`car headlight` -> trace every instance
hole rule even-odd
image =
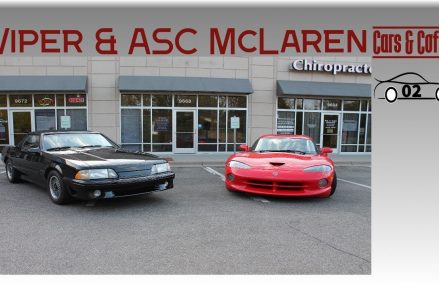
[[[237,161],[236,161],[233,160],[229,162],[229,166],[232,168],[247,169],[251,168],[250,166],[244,163]]]
[[[318,165],[320,166],[315,166],[309,167],[304,169],[305,172],[328,172],[332,171],[332,167],[328,165]]]
[[[118,176],[116,172],[112,169],[90,169],[88,170],[82,170],[78,171],[75,175],[75,179],[80,180],[85,180],[104,179],[109,179],[118,178]]]
[[[169,172],[171,170],[170,167],[169,163],[162,163],[160,164],[156,164],[152,166],[151,170],[151,174],[156,174],[165,172]]]

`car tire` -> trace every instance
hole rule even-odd
[[[12,162],[9,160],[7,160],[5,164],[7,180],[11,183],[16,183],[20,182],[20,175],[17,170],[13,167]]]
[[[63,182],[62,176],[57,171],[53,170],[51,171],[50,171],[47,177],[47,187],[51,200],[56,204],[60,204],[58,205],[70,203],[69,202],[71,201],[71,197]]]
[[[337,176],[335,172],[334,175],[334,176],[331,187],[331,191],[329,195],[330,198],[335,192],[337,187]]]

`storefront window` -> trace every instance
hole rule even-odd
[[[31,107],[33,106],[32,101],[32,95],[9,95],[9,103],[10,107]]]
[[[151,143],[151,110],[149,109],[144,109],[143,112],[143,143]]]
[[[367,139],[366,143],[369,144],[371,144],[371,126],[372,122],[371,118],[371,114],[368,114],[368,120],[367,135]]]
[[[247,100],[246,96],[228,96],[228,108],[246,108],[247,106]]]
[[[37,109],[39,110],[35,110],[35,128],[37,131],[56,130],[56,128],[55,109],[48,109],[50,110],[44,109]]]
[[[304,128],[303,133],[308,136],[312,138],[316,144],[320,145],[320,131],[321,117],[321,113],[317,112],[305,112],[304,115]]]
[[[85,94],[70,94],[66,95],[66,106],[73,107],[77,107],[86,106],[86,98]]]
[[[342,144],[357,144],[358,136],[358,121],[359,115],[357,114],[349,113],[345,113],[343,116],[342,131]]]
[[[337,148],[342,152],[369,152],[371,148],[371,142],[368,133],[371,129],[369,124],[371,103],[370,100],[360,100],[329,98],[320,99],[294,98],[279,97],[277,105],[277,118],[276,127],[278,134],[301,134],[310,136],[318,145],[322,144],[321,140],[322,113],[327,116],[334,115],[339,116],[341,132],[337,136],[336,142],[332,145]],[[295,105],[291,103],[290,99],[294,99]],[[309,110],[304,112],[301,110]]]
[[[27,114],[26,116],[22,115],[21,117],[26,119],[20,123],[30,126],[26,132],[33,130],[37,131],[58,130],[87,130],[87,105],[86,94],[54,94],[49,93],[45,94],[13,94],[0,96],[0,108],[9,108],[12,110],[22,110],[19,112]],[[5,117],[0,119],[0,133],[5,126],[4,132],[7,132],[8,121],[7,110],[0,110]],[[70,120],[64,121],[64,125],[61,125],[61,116],[67,116]],[[14,136],[14,141],[8,141],[8,143],[18,143],[18,137]],[[0,145],[2,141],[9,138],[2,138],[6,133],[0,135]],[[15,120],[11,120],[10,124],[14,124]],[[18,127],[13,125],[10,128]]]
[[[226,98],[228,97],[224,96],[220,96],[218,97],[219,107],[226,107]]]
[[[218,96],[204,95],[200,95],[198,98],[198,106],[201,107],[214,107],[216,108],[218,104]]]
[[[236,143],[246,143],[246,111],[244,110],[229,110],[228,113],[227,128],[228,126],[228,143],[233,143],[234,135],[233,129],[230,128],[231,123],[231,119],[234,115],[235,116],[239,117],[240,121],[240,125],[238,129],[236,131]]]
[[[5,145],[9,144],[8,122],[8,114],[7,110],[0,110],[0,143],[1,145]]]
[[[7,96],[5,95],[1,95],[0,93],[0,107],[7,107]]]
[[[175,103],[175,107],[196,107],[197,105],[197,96],[191,95],[177,95],[174,97]]]
[[[51,94],[39,94],[34,96],[35,103],[35,107],[51,107],[55,106],[55,95]]]
[[[217,110],[198,110],[198,151],[208,151],[217,152],[217,136],[218,124],[217,117],[218,113]]]
[[[360,130],[359,140],[359,144],[365,144],[366,125],[366,114],[361,114],[360,127],[359,132]]]
[[[141,106],[141,95],[129,95],[123,94],[121,100],[121,105],[124,106]]]
[[[296,109],[303,109],[303,99],[299,98],[300,99],[296,99]]]
[[[350,145],[346,146],[342,146],[341,148],[341,152],[357,152],[357,146],[355,145],[352,146]]]
[[[368,101],[366,100],[362,100],[361,103],[361,111],[367,111],[368,109],[368,105],[367,107]]]
[[[293,98],[279,97],[278,98],[278,109],[294,109],[295,107],[295,100]]]
[[[324,99],[323,102],[323,110],[341,110],[341,105],[342,101],[337,99]]]
[[[227,126],[226,111],[224,110],[220,110],[219,113],[219,142],[221,143],[225,143],[226,141],[226,134]]]
[[[189,94],[153,94],[129,95],[122,94],[121,111],[121,137],[123,147],[139,150],[157,152],[173,152],[173,142],[174,136],[173,131],[173,114],[176,110],[171,107],[182,108],[188,108],[196,111],[197,124],[194,130],[196,134],[195,149],[200,152],[210,152],[225,151],[233,146],[233,131],[230,127],[231,116],[237,115],[240,119],[240,127],[237,131],[237,144],[246,143],[247,135],[246,127],[247,123],[247,96],[234,96],[201,94],[197,95]],[[176,149],[182,148],[175,144]]]
[[[151,95],[147,94],[149,95],[143,95],[143,106],[148,107],[151,105]]]
[[[295,131],[297,135],[299,135],[303,134],[303,112],[297,112],[296,115],[296,122]]]
[[[172,95],[152,95],[152,106],[155,107],[172,107]]]
[[[159,143],[163,144],[167,143],[172,144],[172,110],[154,109],[152,111],[152,124],[153,128],[152,135],[152,141],[154,145]]]
[[[141,140],[141,132],[140,125],[141,119],[140,110],[134,109],[121,109],[121,138],[122,144],[129,143],[139,143]]]
[[[198,141],[200,144],[213,143],[217,144],[217,111],[215,110],[199,110],[198,113]]]
[[[64,94],[57,94],[56,97],[56,106],[61,107],[65,106],[65,98]]]
[[[320,110],[321,108],[321,100],[317,99],[304,99],[304,109],[307,110]]]
[[[343,110],[346,111],[359,111],[360,109],[360,101],[358,100],[344,100],[343,103]]]
[[[277,122],[277,133],[280,134],[294,134],[295,132],[295,112],[287,111],[278,111]]]

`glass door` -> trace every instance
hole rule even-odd
[[[322,119],[322,131],[321,136],[322,147],[327,147],[332,148],[334,153],[338,153],[339,129],[339,114],[323,114]]]
[[[24,137],[27,134],[33,130],[34,128],[32,112],[31,110],[15,110],[11,111],[12,122],[11,127],[10,138],[11,144],[15,145],[19,143]]]
[[[174,142],[174,153],[195,153],[196,129],[196,125],[195,110],[175,110],[174,119],[174,130],[175,130],[173,142]]]

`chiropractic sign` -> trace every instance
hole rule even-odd
[[[349,64],[327,63],[322,63],[315,60],[299,59],[294,61],[290,66],[290,70],[298,71],[315,72],[324,72],[331,73],[335,75],[339,73],[364,74],[371,74],[372,70],[371,66],[367,64]]]

